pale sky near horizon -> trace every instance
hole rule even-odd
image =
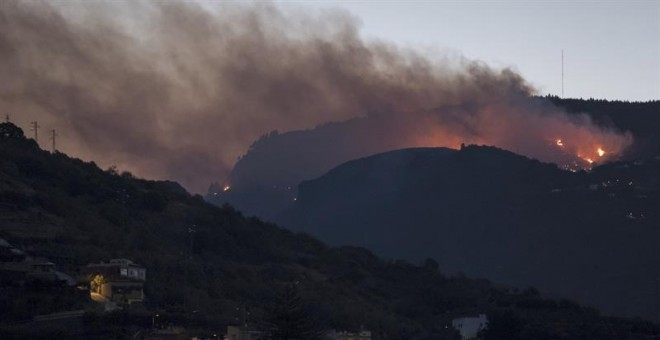
[[[481,60],[494,67],[512,67],[539,89],[539,94],[561,95],[561,51],[564,50],[564,97],[581,98],[601,98],[613,100],[660,100],[660,1],[417,1],[329,1],[277,1],[282,3],[318,9],[343,8],[361,20],[361,34],[368,39],[375,38],[422,50],[433,48],[454,50],[473,60]]]

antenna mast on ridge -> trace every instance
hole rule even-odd
[[[562,48],[561,55],[561,97],[564,98],[564,51]]]

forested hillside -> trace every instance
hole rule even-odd
[[[22,131],[10,123],[2,123],[0,129],[0,237],[31,255],[49,258],[62,271],[86,283],[80,269],[88,263],[117,258],[129,258],[147,268],[146,303],[143,309],[105,314],[97,310],[87,296],[81,294],[79,303],[47,299],[49,292],[24,287],[21,292],[7,290],[0,309],[0,338],[71,337],[74,331],[87,338],[126,338],[151,325],[155,313],[159,313],[159,320],[186,327],[191,335],[220,330],[235,321],[237,308],[244,306],[250,311],[249,324],[267,334],[287,326],[277,322],[283,312],[304,316],[307,338],[325,329],[354,330],[362,326],[373,331],[373,339],[454,339],[458,335],[450,326],[451,318],[485,312],[491,321],[486,337],[490,339],[543,338],[622,339],[648,338],[660,334],[657,326],[641,321],[600,317],[597,312],[568,301],[544,299],[533,289],[512,289],[494,286],[487,281],[444,275],[434,259],[412,264],[402,261],[384,261],[365,249],[354,247],[329,247],[311,237],[291,232],[253,218],[247,218],[229,206],[217,207],[205,202],[201,196],[191,196],[175,183],[143,180],[113,169],[101,170],[94,164],[81,161],[60,153],[53,154],[39,149],[35,142],[24,138]],[[37,329],[26,323],[34,315],[82,307],[89,311],[83,329]],[[294,311],[277,309],[282,305],[282,292],[292,288],[299,294],[301,303]]]

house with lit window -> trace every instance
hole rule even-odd
[[[105,262],[88,264],[85,269],[86,274],[90,284],[90,293],[93,299],[97,300],[99,296],[118,305],[123,306],[138,302],[144,302],[144,297],[143,286],[146,279],[146,269],[138,265],[127,259],[113,259],[106,263]]]

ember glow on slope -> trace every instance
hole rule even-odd
[[[475,112],[465,115],[461,112],[458,117],[444,114],[453,118],[438,123],[433,119],[426,121],[418,119],[422,124],[415,129],[424,137],[408,142],[414,146],[441,146],[453,148],[459,148],[461,144],[474,144],[495,145],[540,160],[555,163],[566,170],[590,170],[594,164],[601,164],[618,158],[632,142],[632,137],[628,134],[621,134],[596,128],[587,116],[568,117],[554,108],[531,105],[526,102],[509,102],[503,107],[496,103],[489,103]],[[503,117],[507,117],[507,121],[498,121]]]
[[[23,128],[36,119],[44,129],[57,129],[60,150],[107,167],[114,164],[141,177],[177,180],[193,192],[204,192],[210,183],[225,178],[236,160],[260,135],[276,129],[282,132],[312,128],[320,124],[364,117],[376,120],[385,115],[394,122],[380,133],[393,140],[386,149],[420,146],[460,147],[461,142],[494,145],[528,156],[561,164],[563,157],[547,146],[547,139],[561,138],[568,154],[597,159],[598,147],[606,151],[603,158],[616,157],[633,141],[631,135],[596,126],[586,115],[569,115],[549,104],[530,97],[538,92],[517,73],[509,69],[496,69],[449,52],[423,52],[382,41],[362,39],[357,19],[344,11],[289,10],[270,3],[241,4],[223,3],[201,6],[194,2],[155,2],[147,1],[113,2],[30,2],[7,0],[0,2],[0,36],[0,72],[6,80],[0,83],[0,105]]]

